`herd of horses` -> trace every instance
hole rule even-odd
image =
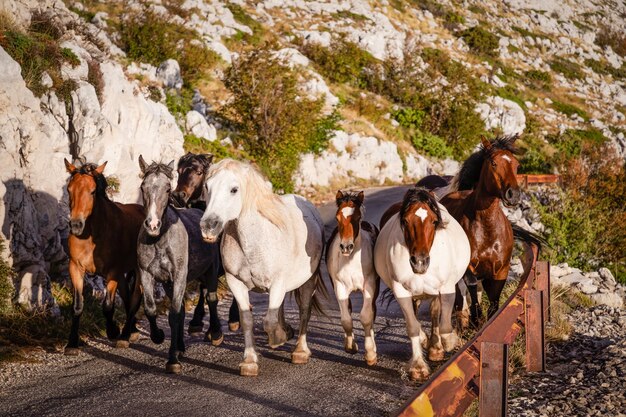
[[[411,379],[425,379],[430,373],[421,348],[427,349],[429,360],[438,361],[459,344],[453,321],[455,314],[458,329],[481,322],[481,311],[477,286],[480,281],[490,301],[488,315],[495,314],[509,269],[514,238],[538,243],[539,237],[511,225],[499,205],[516,206],[521,198],[517,181],[516,136],[502,136],[489,141],[483,137],[481,147],[466,160],[455,178],[428,176],[409,189],[401,202],[391,201],[378,226],[364,221],[364,192],[336,192],[337,225],[327,242],[324,238],[324,225],[315,206],[299,195],[275,195],[269,182],[250,164],[229,159],[212,164],[212,155],[188,153],[176,164],[148,163],[140,156],[142,205],[111,202],[106,193],[105,165],[87,163],[78,168],[66,160],[70,212],[69,271],[73,287],[73,319],[65,354],[79,354],[79,322],[83,307],[83,281],[85,273],[102,275],[107,285],[103,306],[107,336],[123,348],[139,338],[135,317],[142,300],[153,343],[163,343],[165,333],[158,327],[154,283],[160,282],[170,300],[169,319],[171,342],[165,371],[178,374],[182,369],[179,359],[184,352],[184,296],[188,281],[200,280],[200,297],[187,331],[191,333],[202,332],[206,300],[211,321],[205,337],[215,346],[224,340],[217,308],[218,277],[224,275],[233,298],[228,320],[231,331],[242,327],[245,346],[239,374],[246,376],[259,375],[258,356],[253,335],[253,316],[248,291],[269,293],[269,305],[263,323],[270,347],[278,348],[294,336],[294,329],[284,320],[285,294],[293,292],[299,308],[300,325],[291,363],[308,363],[311,354],[306,337],[312,310],[322,311],[321,298],[327,295],[319,267],[323,254],[340,310],[346,352],[357,353],[358,347],[353,332],[350,293],[361,290],[364,300],[360,316],[364,331],[365,362],[369,365],[377,364],[374,324],[381,278],[389,297],[393,294],[404,315],[413,353],[407,369]],[[430,299],[431,337],[427,338],[416,316],[420,301]],[[112,316],[118,291],[126,309],[126,321],[121,332]],[[172,190],[175,169],[178,175],[177,186]]]

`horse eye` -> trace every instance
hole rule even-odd
[[[236,194],[238,191],[238,187],[233,187],[231,190],[231,194]]]

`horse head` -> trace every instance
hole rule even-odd
[[[399,214],[401,227],[404,235],[405,243],[409,251],[409,259],[411,267],[414,273],[418,274],[422,274],[426,272],[429,266],[430,260],[430,252],[435,236],[436,230],[444,226],[442,215],[436,200],[433,194],[424,188],[415,187],[408,190],[403,200],[401,209]]]
[[[79,168],[68,161],[64,159],[66,169],[71,176],[67,188],[69,197],[70,213],[70,231],[74,236],[79,236],[83,233],[87,219],[91,214],[94,208],[96,197],[106,197],[107,182],[102,174],[106,166],[106,162],[99,166],[89,163],[84,164]]]
[[[362,206],[364,199],[364,195],[363,191],[356,193],[344,193],[339,190],[336,195],[337,212],[336,217],[338,224],[338,229],[340,240],[340,251],[345,256],[351,255],[354,248],[354,243],[358,237],[360,229],[360,225],[362,214]]]
[[[481,138],[482,146],[482,151],[485,155],[481,170],[480,177],[487,192],[491,195],[499,197],[507,207],[513,207],[519,204],[521,197],[521,192],[516,176],[519,163],[515,156],[516,150],[513,145],[518,136],[496,138],[491,142],[484,137]]]
[[[173,179],[174,159],[167,165],[154,162],[148,165],[140,154],[139,159],[139,164],[143,179],[141,186],[143,204],[146,209],[146,217],[143,223],[143,227],[149,235],[154,237],[159,236],[161,229],[163,216],[169,203],[171,190],[171,180]]]
[[[180,158],[177,165],[178,179],[176,188],[172,193],[172,202],[179,207],[185,207],[189,201],[199,200],[201,198],[204,181],[206,175],[213,159],[213,154],[194,154],[190,152]]]

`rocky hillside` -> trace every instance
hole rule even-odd
[[[0,5],[0,159],[2,233],[8,244],[4,254],[18,274],[15,280],[19,303],[32,306],[50,303],[49,273],[64,270],[67,208],[63,159],[109,163],[106,170],[115,201],[138,201],[138,156],[168,162],[187,150],[254,159],[280,190],[294,190],[311,195],[350,185],[388,184],[413,181],[429,173],[455,174],[461,162],[477,144],[479,135],[524,133],[519,143],[526,152],[520,169],[524,172],[552,172],[566,156],[577,155],[585,144],[610,143],[622,157],[626,154],[626,72],[625,3],[602,0],[548,2],[529,0],[485,1],[379,0],[282,1],[136,0],[132,1],[10,0]]]

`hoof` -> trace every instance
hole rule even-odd
[[[137,331],[136,332],[132,332],[129,338],[129,342],[134,343],[138,341],[140,337],[140,333]]]
[[[81,350],[77,347],[72,347],[66,346],[64,349],[64,355],[69,356],[75,356],[79,355],[80,351]]]
[[[291,340],[294,336],[294,331],[293,327],[287,324],[284,330],[285,330],[287,336],[287,340]]]
[[[208,332],[206,336],[213,346],[218,346],[223,342],[224,338],[223,334],[221,332],[217,338],[211,336]]]
[[[116,342],[115,347],[118,348],[129,348],[130,344],[129,340],[122,339],[118,339]]]
[[[428,379],[429,373],[428,369],[425,369],[411,368],[408,373],[411,380],[415,381]]]
[[[294,351],[292,354],[292,363],[295,364],[307,364],[311,355],[312,354],[302,351]]]
[[[203,326],[201,325],[192,325],[190,324],[188,328],[188,334],[193,336],[197,336],[202,334],[203,330]]]
[[[356,354],[358,351],[358,346],[355,340],[352,343],[352,346],[345,345],[344,348],[346,352],[352,354]]]
[[[153,343],[158,344],[160,344],[164,342],[165,336],[163,330],[159,329],[155,330],[157,331],[151,332],[150,337]]]
[[[259,368],[257,363],[251,362],[243,362],[239,364],[240,370],[240,376],[254,377],[258,376]]]
[[[444,360],[444,350],[442,349],[429,349],[428,355],[428,359],[431,361],[440,361]]]
[[[114,340],[118,338],[120,334],[120,331],[117,325],[115,325],[106,329],[107,336],[109,340]]]
[[[238,322],[234,322],[230,323],[229,321],[228,326],[230,331],[232,332],[236,332],[240,327],[240,323]]]
[[[172,374],[180,374],[182,370],[182,365],[179,363],[167,363],[166,366],[166,372]]]
[[[366,354],[365,357],[366,364],[369,366],[373,366],[377,364],[377,356],[376,354],[370,355]]]

